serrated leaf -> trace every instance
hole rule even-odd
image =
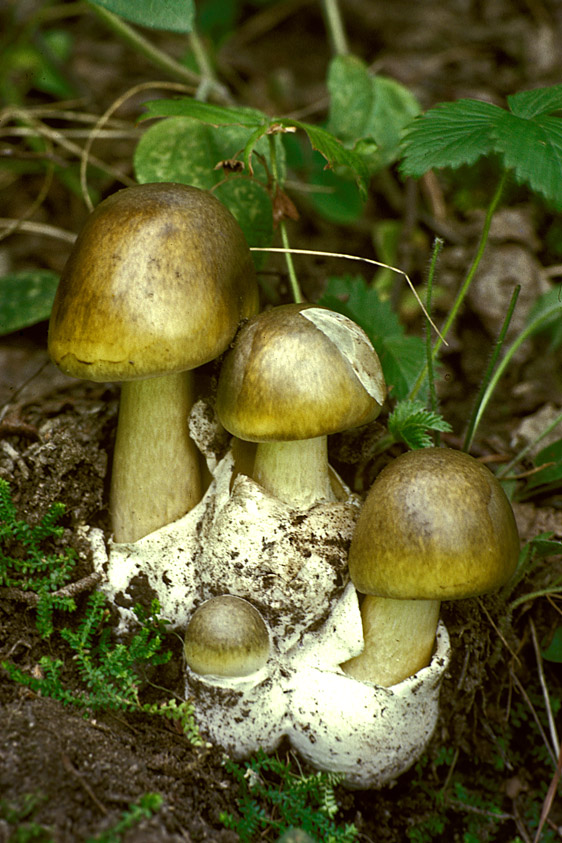
[[[328,278],[325,292],[319,303],[350,317],[366,332],[379,356],[385,379],[391,395],[399,400],[405,398],[414,383],[425,360],[425,346],[422,338],[406,336],[398,317],[388,301],[381,301],[376,289],[368,287],[363,277]]]
[[[389,431],[393,434],[396,439],[401,439],[412,449],[431,447],[434,443],[428,431],[450,432],[452,428],[449,423],[445,421],[441,415],[426,408],[418,401],[405,400],[398,403],[393,412],[389,415],[388,424]]]
[[[180,33],[188,33],[193,30],[195,11],[194,0],[133,0],[88,0],[94,5],[100,6],[129,21],[145,27]]]
[[[407,176],[419,177],[432,168],[453,167],[474,163],[481,155],[486,155],[493,151],[493,127],[502,110],[493,104],[467,99],[462,99],[455,102],[439,104],[414,120],[406,131],[403,142],[404,157],[400,167],[402,174]]]
[[[404,157],[400,167],[403,175],[418,177],[431,168],[452,167],[474,163],[480,156],[495,153],[500,155],[505,168],[513,171],[516,180],[542,195],[548,203],[557,208],[562,207],[562,120],[551,113],[562,109],[562,84],[553,87],[521,92],[508,98],[510,112],[488,103],[466,99],[451,103],[442,103],[414,121],[406,132],[403,142]]]
[[[0,336],[40,322],[49,318],[59,279],[58,273],[47,270],[29,270],[10,274],[0,278]]]
[[[347,148],[331,133],[323,128],[299,121],[281,120],[279,123],[285,127],[295,126],[305,132],[313,149],[319,152],[326,160],[329,167],[340,165],[348,168],[353,172],[362,195],[366,197],[366,187],[369,176],[369,171],[362,156]]]
[[[497,120],[493,130],[495,150],[503,155],[503,162],[506,169],[513,169],[516,180],[531,187],[533,191],[542,194],[549,203],[558,208],[562,207],[562,119],[546,115],[540,115],[531,120],[523,118],[507,112],[502,112]]]
[[[524,118],[529,119],[541,114],[551,113],[562,109],[562,84],[548,87],[534,89],[519,92],[513,95],[508,96],[507,100],[510,111],[515,115]]]

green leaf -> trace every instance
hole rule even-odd
[[[419,103],[411,92],[397,81],[387,77],[371,74],[365,64],[358,57],[347,55],[334,58],[329,69],[327,82],[331,97],[328,129],[347,144],[352,145],[355,152],[360,152],[368,163],[370,172],[375,172],[398,158],[401,132],[420,111]]]
[[[537,489],[544,486],[545,491],[555,488],[562,485],[562,439],[559,439],[542,449],[535,457],[534,462],[536,467],[545,466],[539,471],[531,475],[528,479],[526,485],[526,490]]]
[[[140,121],[157,117],[170,117],[175,116],[190,117],[215,126],[237,125],[255,128],[259,126],[267,127],[271,120],[263,113],[256,109],[246,108],[237,108],[225,107],[199,101],[192,98],[177,98],[153,100],[142,104],[147,111],[140,117]]]
[[[129,21],[144,27],[182,33],[188,33],[193,30],[195,11],[194,0],[133,0],[88,0],[92,4],[97,5]]]
[[[425,408],[420,401],[405,400],[398,403],[388,419],[388,428],[395,438],[403,440],[411,449],[417,449],[434,446],[434,443],[428,431],[450,432],[452,429],[449,423],[445,421],[441,415]]]
[[[498,117],[503,111],[490,103],[467,99],[461,99],[456,102],[439,104],[414,120],[405,133],[403,144],[404,157],[400,168],[403,175],[408,176],[419,177],[432,168],[453,167],[474,163],[481,155],[486,155],[494,151],[493,128]]]
[[[504,111],[499,117],[494,128],[494,144],[496,151],[502,154],[504,167],[508,169],[513,169],[515,178],[519,183],[528,185],[534,191],[542,195],[552,206],[562,208],[562,119],[546,115],[540,115],[533,119],[526,119]]]
[[[237,118],[218,126],[199,117],[190,117],[178,115],[155,124],[146,131],[136,148],[134,158],[135,171],[139,181],[146,182],[151,180],[160,181],[174,180],[208,189],[224,178],[223,173],[215,168],[220,162],[233,159],[240,160],[249,138],[248,128],[254,129],[256,123],[241,124]],[[266,136],[255,141],[255,150],[266,162],[269,173],[272,168],[270,147]],[[285,155],[281,139],[276,137],[277,168],[281,181],[285,176]],[[249,119],[253,120],[253,111],[249,110]],[[264,182],[268,176],[264,171]],[[197,113],[197,107],[192,113]]]
[[[313,153],[312,168],[308,175],[308,184],[317,188],[307,193],[307,198],[315,210],[321,214],[328,220],[337,225],[348,225],[356,221],[363,215],[365,204],[355,182],[331,170],[325,168],[325,160],[317,153]]]
[[[273,234],[273,219],[271,199],[263,183],[250,177],[234,175],[225,179],[222,169],[214,169],[222,161],[232,159],[242,150],[247,137],[247,129],[238,125],[225,125],[218,129],[187,117],[170,117],[150,127],[138,143],[134,156],[135,176],[140,183],[170,181],[191,185],[211,191],[229,208],[240,224],[250,246],[266,246],[270,244]],[[256,143],[256,151],[269,163],[271,155],[267,137]],[[283,147],[279,142],[277,149],[278,168],[283,175],[285,170]]]
[[[549,352],[553,351],[562,344],[562,285],[556,285],[546,293],[542,295],[536,300],[527,317],[526,324],[529,327],[536,323],[536,329],[532,331],[531,336],[536,333],[547,332],[550,336]]]
[[[245,150],[245,159],[249,159],[254,148],[259,152],[261,144],[266,143],[265,134],[279,134],[297,128],[305,132],[313,149],[319,151],[325,158],[329,167],[340,165],[350,169],[358,181],[361,190],[365,193],[368,171],[362,158],[351,150],[346,149],[336,137],[325,129],[304,122],[280,118],[272,118],[255,109],[243,108],[231,108],[204,103],[188,98],[178,98],[145,103],[146,113],[142,119],[165,116],[191,118],[216,127],[243,127],[247,131],[242,135],[245,141],[241,145]]]
[[[362,195],[366,197],[366,187],[369,176],[369,172],[363,157],[355,152],[346,148],[333,134],[323,128],[299,121],[283,120],[275,121],[285,128],[295,126],[305,132],[313,149],[319,152],[326,159],[328,167],[341,166],[349,168],[355,176]]]
[[[562,119],[552,114],[562,109],[562,85],[521,92],[508,98],[509,111],[485,102],[464,99],[451,103],[442,103],[414,121],[405,133],[403,144],[404,157],[401,166],[403,175],[418,177],[431,168],[452,167],[474,163],[481,155],[500,154],[505,169],[512,170],[517,181],[528,186],[556,208],[562,208]]]
[[[362,60],[352,55],[336,56],[330,64],[327,79],[327,85],[330,95],[330,109],[328,125],[329,130],[344,141],[354,141],[367,135],[370,115],[374,107],[374,94],[372,79],[366,66]]]
[[[319,303],[324,305],[353,319],[367,334],[379,356],[385,379],[392,396],[400,400],[406,397],[425,361],[425,346],[422,338],[406,336],[398,317],[387,300],[382,300],[376,290],[368,286],[362,277],[345,277],[328,279],[325,291]]]
[[[54,298],[58,284],[59,276],[55,272],[37,269],[12,273],[0,278],[0,335],[4,335],[47,319],[50,315]]]
[[[552,639],[547,649],[542,654],[544,658],[551,662],[562,663],[562,626],[559,626],[555,631]]]
[[[507,97],[507,101],[511,112],[518,117],[529,119],[541,114],[552,113],[562,109],[562,84],[554,86],[523,91]]]
[[[233,177],[223,182],[214,189],[214,194],[231,212],[237,220],[245,235],[248,244],[253,247],[266,247],[270,245],[273,239],[273,215],[271,199],[268,192],[258,181],[242,177]],[[252,253],[258,266],[267,260],[267,256],[259,253]]]
[[[214,169],[216,164],[230,155],[224,154],[224,144],[219,148],[220,140],[210,128],[197,121],[184,117],[172,117],[155,124],[146,131],[137,145],[134,155],[134,166],[136,178],[140,183],[171,181],[195,186],[204,189],[210,189],[220,180],[220,173]],[[231,154],[236,150],[228,149]]]

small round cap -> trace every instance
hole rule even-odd
[[[141,184],[116,192],[101,203],[89,217],[74,246],[58,286],[49,327],[49,352],[54,362],[67,374],[96,381],[123,381],[192,369],[220,355],[231,341],[241,320],[258,312],[258,291],[251,254],[239,225],[227,208],[208,192],[178,183]]]
[[[519,539],[512,508],[499,482],[485,466],[465,453],[443,448],[429,448],[407,452],[396,459],[380,472],[369,492],[357,523],[349,553],[350,577],[360,592],[395,599],[413,599],[446,600],[474,596],[494,590],[504,584],[515,571],[519,552]]]
[[[261,669],[269,659],[270,641],[266,625],[260,613],[250,602],[232,595],[222,595],[208,600],[195,611],[187,627],[184,648],[187,664],[196,674],[228,677],[247,676]]]
[[[258,442],[299,440],[327,435],[370,422],[377,417],[385,400],[386,389],[379,359],[365,333],[353,321],[338,313],[313,305],[296,304],[281,306],[260,314],[244,325],[223,362],[218,386],[216,407],[221,422],[228,431],[241,439]]]

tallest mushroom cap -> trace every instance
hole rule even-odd
[[[211,193],[181,184],[157,183],[132,186],[106,198],[91,214],[75,244],[60,281],[53,308],[49,331],[49,355],[66,374],[91,380],[127,380],[192,369],[220,355],[228,345],[242,320],[258,310],[258,292],[251,254],[240,227],[230,212]]]
[[[404,453],[383,469],[373,484],[362,509],[350,547],[349,566],[351,578],[359,592],[395,599],[447,600],[483,594],[503,585],[515,571],[519,552],[519,538],[511,506],[499,482],[486,467],[468,454],[445,448],[427,448]]]

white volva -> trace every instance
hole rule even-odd
[[[361,618],[356,592],[348,580],[345,547],[359,513],[357,499],[347,491],[342,500],[317,505],[309,510],[295,510],[264,491],[256,482],[241,474],[232,482],[235,464],[230,453],[217,466],[212,483],[202,501],[188,515],[132,544],[111,544],[108,558],[100,531],[89,530],[95,568],[104,576],[103,589],[120,608],[123,628],[134,623],[132,610],[141,587],[160,599],[162,615],[183,631],[197,606],[218,593],[230,593],[250,601],[263,616],[271,637],[271,653],[266,665],[251,675],[240,677],[201,676],[186,668],[186,695],[194,700],[197,722],[204,736],[237,758],[247,757],[260,748],[273,752],[285,735],[299,752],[318,769],[343,772],[345,784],[353,788],[378,787],[395,778],[422,755],[437,721],[439,687],[450,657],[447,630],[440,624],[432,662],[416,675],[388,689],[345,675],[339,665],[359,654],[364,646]],[[305,525],[302,533],[291,532],[291,524]]]

